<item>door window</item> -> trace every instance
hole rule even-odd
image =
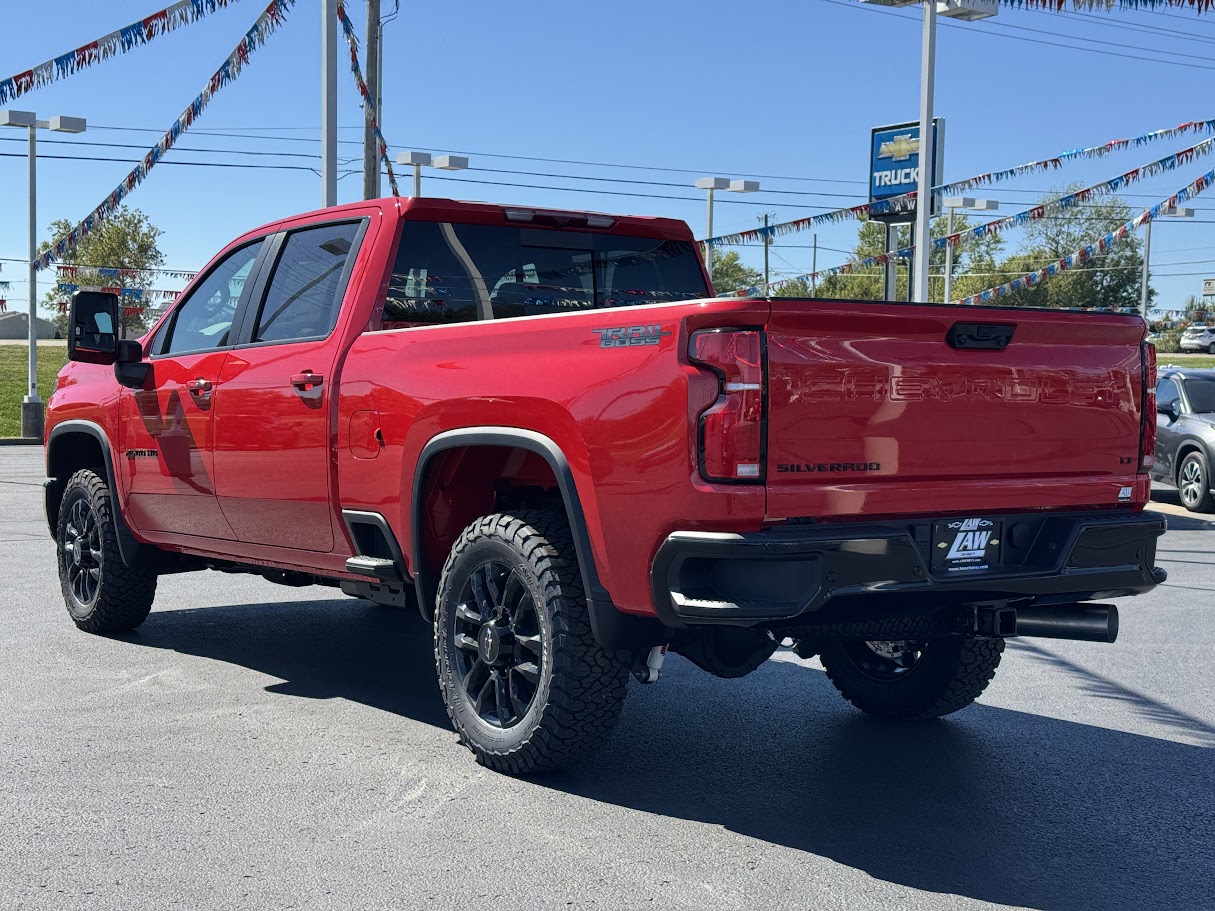
[[[215,267],[203,281],[176,308],[162,353],[169,354],[205,351],[227,346],[234,317],[244,289],[263,242],[258,240],[231,253]]]
[[[357,222],[322,226],[294,231],[288,235],[275,268],[259,314],[253,342],[267,342],[324,338],[331,331],[336,321],[347,260],[351,254],[361,225]]]
[[[1179,389],[1175,381],[1171,379],[1166,378],[1159,381],[1157,387],[1157,401],[1159,405],[1166,406],[1178,401],[1180,397]]]

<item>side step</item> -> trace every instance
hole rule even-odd
[[[404,581],[394,560],[387,558],[358,555],[348,558],[345,565],[348,572],[385,581],[398,582]]]

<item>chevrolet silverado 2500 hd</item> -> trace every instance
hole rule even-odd
[[[866,713],[905,720],[937,717],[969,705],[993,677],[1007,637],[1018,635],[1114,641],[1118,611],[1098,601],[1146,592],[1165,577],[1153,564],[1163,519],[1145,511],[1155,430],[1154,359],[1141,319],[1116,314],[789,299],[715,299],[690,230],[677,221],[422,199],[381,199],[288,218],[242,235],[214,258],[142,340],[117,338],[118,299],[81,291],[72,303],[69,358],[48,406],[46,506],[67,608],[79,628],[99,634],[134,629],[149,615],[160,574],[206,569],[254,573],[284,584],[324,584],[379,603],[413,606],[434,629],[437,679],[458,735],[486,766],[519,774],[557,767],[605,739],[618,719],[630,676],[655,681],[668,648],[722,678],[752,672],[783,642],[820,659],[840,693]]]

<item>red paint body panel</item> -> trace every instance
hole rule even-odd
[[[800,516],[829,520],[1038,509],[1141,508],[1148,496],[1148,477],[1135,471],[1142,416],[1141,320],[1113,315],[809,301],[720,299],[376,331],[403,219],[507,225],[502,207],[445,200],[379,200],[310,213],[253,231],[226,248],[291,227],[357,217],[369,218],[335,329],[324,341],[239,346],[199,363],[170,365],[154,357],[155,384],[184,382],[206,372],[215,380],[209,409],[157,385],[135,392],[116,386],[111,368],[69,363],[49,406],[47,430],[72,417],[96,422],[112,441],[120,498],[137,539],[175,550],[341,578],[353,549],[340,516],[343,508],[383,513],[410,562],[414,480],[422,448],[444,431],[477,426],[519,427],[551,438],[570,464],[600,581],[620,610],[653,615],[649,573],[665,536],[677,530],[748,532]],[[688,363],[689,334],[715,326],[764,330],[768,371],[765,482],[707,484],[698,473],[698,417],[719,398],[718,377]],[[1004,351],[956,351],[944,343],[945,332],[957,320],[1016,323],[1014,342]],[[619,218],[610,233],[691,241],[687,225],[665,219]],[[660,325],[658,344],[603,349],[598,328]],[[537,459],[517,457],[509,470],[526,484],[545,485],[546,466]],[[324,376],[323,384],[301,391],[290,379],[308,369]],[[159,449],[156,460],[123,458],[125,449]],[[828,465],[827,471],[779,471],[781,465]],[[1118,502],[1122,487],[1133,488],[1133,500]]]

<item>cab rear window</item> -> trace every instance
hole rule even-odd
[[[533,228],[422,222],[405,222],[385,302],[381,328],[390,329],[488,319],[499,319],[697,299],[709,296],[697,253],[692,242],[573,231],[549,231]]]

